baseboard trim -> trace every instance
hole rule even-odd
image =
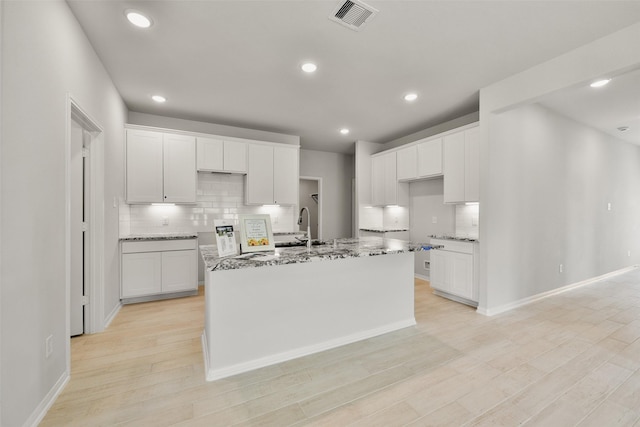
[[[430,278],[426,276],[419,274],[415,274],[414,272],[414,277],[425,281],[430,281]]]
[[[122,307],[122,303],[118,303],[111,312],[106,318],[104,322],[104,329],[107,329],[116,316],[119,312]]]
[[[581,287],[637,269],[639,265],[632,265],[634,266],[627,267],[608,273],[571,284],[555,289],[538,294],[490,309],[482,307],[477,308],[478,313],[488,316],[492,316],[506,312],[541,300],[553,296]]]
[[[44,418],[49,410],[68,382],[70,378],[68,371],[65,371],[47,394],[24,424],[25,427],[38,426]]]
[[[208,363],[209,358],[208,345],[204,332],[202,338],[203,350],[205,359],[206,381],[212,381],[249,371],[283,362],[334,348],[366,339],[415,325],[416,323],[415,318],[408,319],[365,331],[360,332],[339,338],[308,346],[299,348],[249,361],[217,369],[212,369]]]

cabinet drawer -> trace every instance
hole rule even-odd
[[[474,243],[470,242],[464,242],[452,240],[442,239],[431,239],[430,243],[435,246],[436,245],[441,245],[443,246],[442,250],[461,253],[473,254],[473,248]]]
[[[177,240],[166,240],[144,241],[126,241],[122,243],[122,253],[158,252],[163,251],[190,250],[195,250],[197,245],[197,239],[181,239]]]

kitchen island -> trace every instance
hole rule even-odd
[[[203,338],[207,380],[211,381],[310,354],[415,325],[414,308],[413,251],[422,250],[422,245],[391,239],[371,237],[356,239],[337,239],[322,245],[278,248],[274,251],[220,258],[214,245],[199,246],[205,265],[205,327]]]

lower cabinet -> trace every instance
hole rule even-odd
[[[147,299],[155,299],[152,297],[164,297],[168,294],[182,292],[197,291],[197,239],[180,240],[126,241],[121,244],[121,299],[125,300],[131,298],[150,297]]]
[[[477,255],[476,253],[477,243],[431,239],[431,245],[442,245],[443,249],[432,250],[430,256],[430,271],[431,287],[441,295],[465,303],[477,306],[478,298],[477,273],[475,268]]]

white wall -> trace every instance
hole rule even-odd
[[[351,155],[300,149],[300,176],[322,177],[322,215],[323,221],[322,225],[323,239],[328,239],[352,236],[352,183],[354,176],[354,157]]]
[[[492,284],[490,298],[492,306],[499,306],[625,267],[640,261],[640,203],[637,196],[640,185],[640,147],[626,143],[560,115],[534,103],[497,115],[492,121],[492,171],[488,185],[500,189],[501,201],[498,209],[493,209],[490,220],[492,248],[501,261],[489,264],[488,274]],[[559,273],[559,264],[563,264],[563,274]],[[606,210],[609,202],[613,210]]]
[[[179,130],[194,132],[207,133],[215,135],[234,137],[279,143],[296,145],[300,145],[300,137],[298,136],[264,131],[244,128],[222,125],[212,123],[181,119],[156,115],[134,112],[130,111],[128,115],[128,123],[133,124]]]
[[[66,216],[65,181],[66,98],[68,93],[104,128],[105,168],[109,173],[105,178],[105,309],[112,308],[118,291],[118,208],[112,208],[114,198],[119,199],[123,192],[122,151],[126,108],[106,72],[64,1],[24,2],[2,2],[2,101],[1,208],[1,324],[2,354],[0,396],[3,426],[18,426],[36,421],[48,395],[67,373],[66,294],[65,220]],[[54,336],[52,357],[45,359],[44,341],[50,333]]]
[[[568,224],[577,210],[590,217],[586,228],[592,232],[589,239],[597,242],[601,237],[602,230],[610,231],[610,225],[598,223],[599,213],[595,218],[587,199],[589,193],[581,190],[575,179],[591,182],[591,178],[580,173],[580,167],[573,159],[584,159],[585,153],[572,153],[578,156],[567,156],[566,150],[572,150],[579,139],[586,138],[587,130],[579,130],[558,119],[547,118],[536,108],[521,111],[501,117],[501,113],[536,101],[545,95],[574,85],[585,84],[599,77],[618,74],[640,66],[640,49],[636,49],[640,36],[640,23],[638,23],[480,90],[480,198],[481,202],[480,229],[480,294],[479,311],[487,313],[498,312],[522,298],[545,290],[557,288],[570,281],[616,267],[633,263],[634,259],[624,259],[627,244],[623,238],[615,248],[607,246],[614,254],[600,254],[605,258],[594,267],[570,261],[569,269],[561,278],[557,276],[558,263],[567,256],[568,248],[574,245],[575,237],[567,234],[571,229]],[[611,149],[603,160],[604,167],[611,168],[611,159],[620,159],[623,168],[627,168],[627,161],[621,157],[623,152],[635,159],[635,149],[626,146]],[[616,183],[625,189],[627,184],[616,179],[597,185],[595,192],[603,197],[596,209],[601,209],[603,202],[618,192],[601,186]],[[549,157],[543,160],[531,145],[532,140],[525,135],[528,130],[537,135],[542,149],[548,150]],[[547,169],[551,170],[558,181],[555,185],[565,186],[562,197],[555,191],[547,192],[551,183],[544,178]],[[533,162],[539,169],[534,170],[526,165],[522,157],[524,150],[532,150]],[[590,135],[586,143],[595,149],[605,141],[604,136],[595,137]],[[555,126],[572,131],[569,139],[552,132]],[[526,186],[517,193],[510,188],[512,179]],[[539,206],[560,203],[558,213],[551,212]],[[523,238],[520,232],[529,228],[544,233],[538,236],[528,233]],[[530,206],[537,197],[537,204],[532,212],[526,212],[518,205]],[[564,167],[579,174],[576,179],[567,177]],[[522,129],[514,129],[509,119],[521,122]],[[515,255],[520,257],[514,265],[508,263]],[[532,282],[537,277],[547,282],[538,284]],[[561,144],[556,147],[549,146],[551,140]],[[575,197],[582,197],[585,209]],[[552,269],[554,273],[545,273],[546,269]],[[593,258],[593,251],[585,255]],[[638,233],[633,228],[628,233]]]

